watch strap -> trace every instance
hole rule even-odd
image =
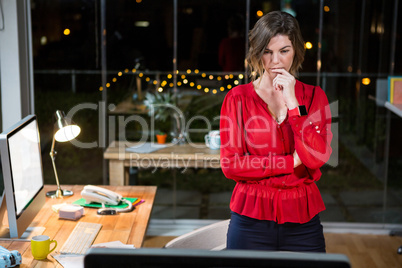
[[[307,116],[308,114],[307,110],[305,105],[300,105],[298,108],[299,112],[299,116]]]
[[[306,116],[307,114],[307,110],[305,106],[306,105],[301,105],[299,106],[298,106],[294,108],[289,110],[288,112],[289,116]]]

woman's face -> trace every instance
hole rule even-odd
[[[293,46],[287,35],[275,35],[270,41],[266,48],[262,57],[262,60],[265,71],[265,75],[268,75],[272,80],[277,74],[273,70],[281,68],[289,72],[290,68],[291,68],[295,53]]]

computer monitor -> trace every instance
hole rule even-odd
[[[0,134],[0,147],[2,174],[2,181],[4,185],[0,200],[0,220],[2,237],[20,238],[34,219],[34,218],[45,203],[44,183],[39,133],[36,116],[34,115],[29,115],[11,127]],[[8,218],[8,229],[5,220],[5,214]]]
[[[84,259],[84,268],[91,268],[122,267],[147,267],[151,268],[180,267],[197,267],[201,268],[212,267],[276,267],[280,268],[289,267],[301,267],[350,268],[350,262],[346,255],[338,254],[312,253],[281,252],[248,250],[234,250],[212,251],[192,249],[161,249],[151,248],[129,249],[97,248],[90,248],[87,252]]]

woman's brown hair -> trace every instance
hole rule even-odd
[[[247,62],[253,80],[262,75],[264,71],[262,60],[263,53],[266,47],[272,38],[278,35],[287,35],[292,44],[295,52],[295,54],[292,65],[289,71],[293,76],[297,77],[298,71],[301,67],[301,65],[304,60],[305,48],[304,41],[302,37],[298,22],[293,16],[285,12],[277,11],[273,11],[265,15],[258,20],[254,27],[249,33],[249,50],[247,56]]]

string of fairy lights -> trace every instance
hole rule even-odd
[[[207,93],[217,94],[219,92],[224,92],[225,90],[229,90],[235,86],[239,85],[244,78],[244,74],[227,74],[223,75],[215,74],[208,74],[204,72],[199,73],[201,72],[197,69],[193,70],[188,69],[188,70],[184,72],[176,71],[177,77],[176,87],[186,87],[193,88],[200,91]],[[134,68],[131,70],[127,69],[120,71],[112,78],[111,82],[106,83],[106,88],[111,88],[117,83],[119,79],[125,75],[137,75],[140,79],[152,84],[157,88],[158,92],[162,92],[170,88],[174,88],[173,73],[154,75],[159,77],[155,79],[141,71]],[[195,79],[190,79],[194,77],[200,77],[207,80],[218,82],[213,86],[204,86]],[[103,91],[103,86],[99,86],[99,91]]]
[[[199,69],[191,70],[189,69],[185,72],[181,72],[177,71],[177,87],[185,87],[193,88],[200,91],[207,93],[217,94],[218,92],[222,92],[229,90],[243,82],[244,74],[227,74],[223,75],[215,74],[208,74],[204,72],[200,73]],[[144,80],[148,83],[152,83],[156,87],[158,92],[162,92],[166,90],[174,88],[173,73],[154,75],[156,74],[147,75],[143,72],[135,69],[130,70],[126,68],[124,71],[120,71],[113,77],[111,82],[106,83],[106,86],[108,89],[113,87],[113,85],[117,83],[119,78],[125,75],[137,75],[140,79]],[[205,79],[212,81],[222,82],[221,85],[215,87],[213,86],[204,86],[196,81],[191,81],[191,77],[200,77],[204,78],[204,80],[199,80],[205,83]],[[371,82],[370,78],[364,77],[361,81],[363,85],[369,85]],[[99,86],[99,91],[103,91],[103,86]],[[159,77],[158,79],[152,78],[151,79],[151,75]]]
[[[187,71],[176,71],[177,77],[176,87],[180,87],[185,86],[209,93],[216,94],[219,92],[224,92],[225,90],[229,90],[235,86],[239,85],[244,78],[244,73],[232,74],[226,74],[222,75],[216,74],[208,74],[204,72],[200,73],[199,69],[192,70],[187,68]],[[117,83],[118,79],[119,78],[125,75],[138,75],[139,78],[144,79],[148,83],[152,82],[153,86],[157,87],[158,92],[162,92],[170,88],[174,88],[173,73],[153,75],[157,77],[156,79],[146,74],[142,71],[134,68],[130,70],[131,69],[126,68],[125,70],[117,72],[116,76],[113,77],[111,82],[106,83],[106,88],[111,88],[113,84]],[[205,86],[190,79],[191,76],[204,78],[204,84],[205,82],[205,77],[211,81],[217,81],[217,84],[223,84],[215,87],[213,86]],[[312,49],[313,46],[311,42],[305,42],[305,49]],[[103,91],[103,86],[100,86],[98,90]]]

